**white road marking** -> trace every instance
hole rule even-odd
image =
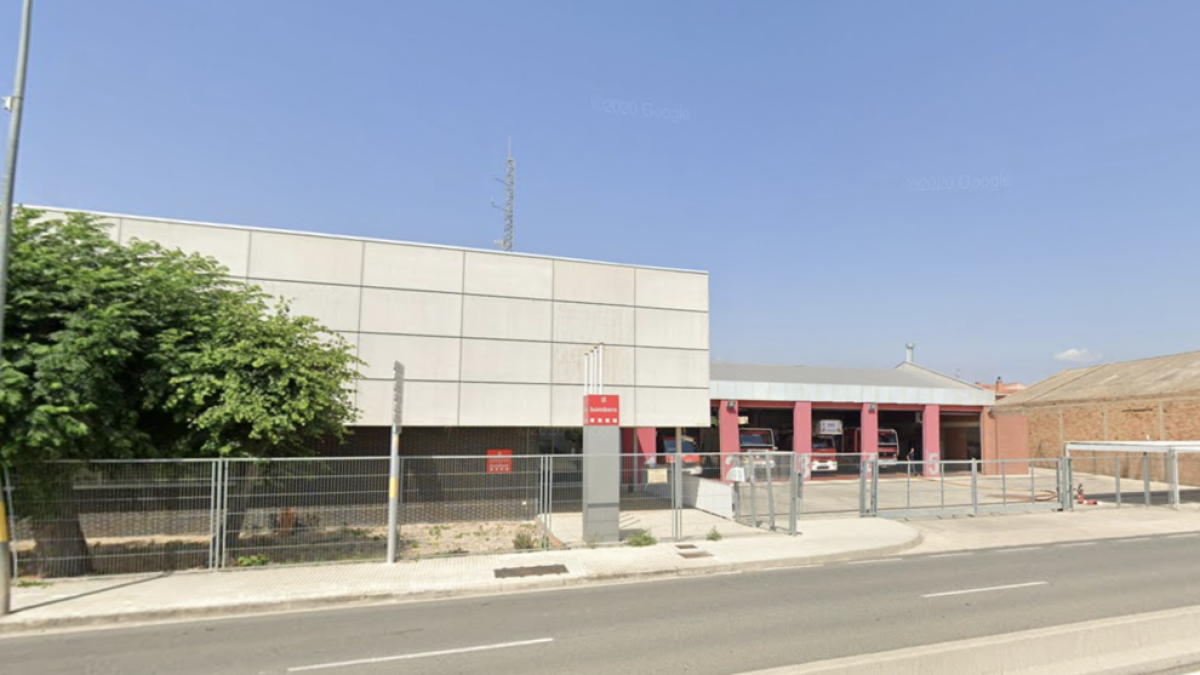
[[[1031,547],[1011,548],[1005,549],[1001,549],[995,552],[1005,553],[1010,552],[1019,552],[1026,551],[1039,550],[1043,547],[1040,546],[1029,546]]]
[[[945,592],[923,595],[922,598],[934,598],[995,591],[1015,589],[1046,585],[1048,581],[1033,582],[1000,586],[979,588]]]
[[[1187,533],[1181,534],[1170,535],[1164,538],[1168,539],[1191,538],[1195,537],[1200,536],[1200,534],[1196,533]]]
[[[401,655],[312,665],[288,668],[286,672],[299,672],[396,661],[475,652],[544,644],[552,642],[554,638],[543,638],[539,639],[445,650]]]
[[[862,560],[856,561],[850,561],[846,563],[851,565],[880,563],[889,562],[900,561],[904,559],[900,558],[883,558],[881,559]]]
[[[1077,542],[1073,543],[1068,543],[1060,544],[1057,546],[1061,548],[1070,547],[1077,547],[1092,546],[1096,545],[1096,542]]]
[[[970,556],[974,553],[966,552],[962,552],[958,553],[948,553],[928,556],[932,559],[935,558],[946,558],[955,557]]]

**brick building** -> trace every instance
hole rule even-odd
[[[1200,441],[1200,351],[1181,354],[1067,370],[999,400],[995,408],[998,441],[1007,456],[1060,457],[1065,443],[1071,441]],[[1180,482],[1192,485],[1200,484],[1200,458],[1189,456],[1180,460]]]

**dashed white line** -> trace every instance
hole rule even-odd
[[[300,672],[343,667],[431,657],[519,647],[550,643],[554,639],[549,637],[538,639],[461,648],[366,659],[303,666],[288,668],[286,672]]]
[[[1026,583],[961,590],[944,592],[922,595],[921,598],[934,598],[952,596],[986,592],[1017,589],[1044,585],[1048,585],[1048,581],[1039,581]]]

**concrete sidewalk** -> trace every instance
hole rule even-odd
[[[53,581],[14,589],[14,613],[0,619],[0,633],[56,628],[307,608],[351,602],[397,600],[515,591],[627,579],[707,574],[869,558],[895,554],[920,543],[920,534],[908,524],[880,519],[805,520],[799,537],[766,533],[717,541],[697,540],[680,546],[666,542],[643,548],[617,547],[425,559],[394,564],[366,563],[246,569]],[[562,567],[537,571],[546,573],[501,578],[498,573],[530,574],[532,567]]]
[[[1033,546],[1063,542],[1176,534],[1200,531],[1200,508],[1193,504],[1183,506],[1176,510],[1163,507],[1125,507],[1120,509],[1102,506],[1076,506],[1074,511],[990,516],[974,518],[965,517],[941,520],[906,521],[923,535],[920,544],[905,551],[905,555],[914,555],[989,548]]]

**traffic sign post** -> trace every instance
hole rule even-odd
[[[400,465],[399,452],[399,436],[401,432],[405,371],[404,365],[396,360],[394,368],[393,411],[390,444],[388,496],[388,532],[387,557],[388,563],[395,563],[397,560],[399,533]]]

